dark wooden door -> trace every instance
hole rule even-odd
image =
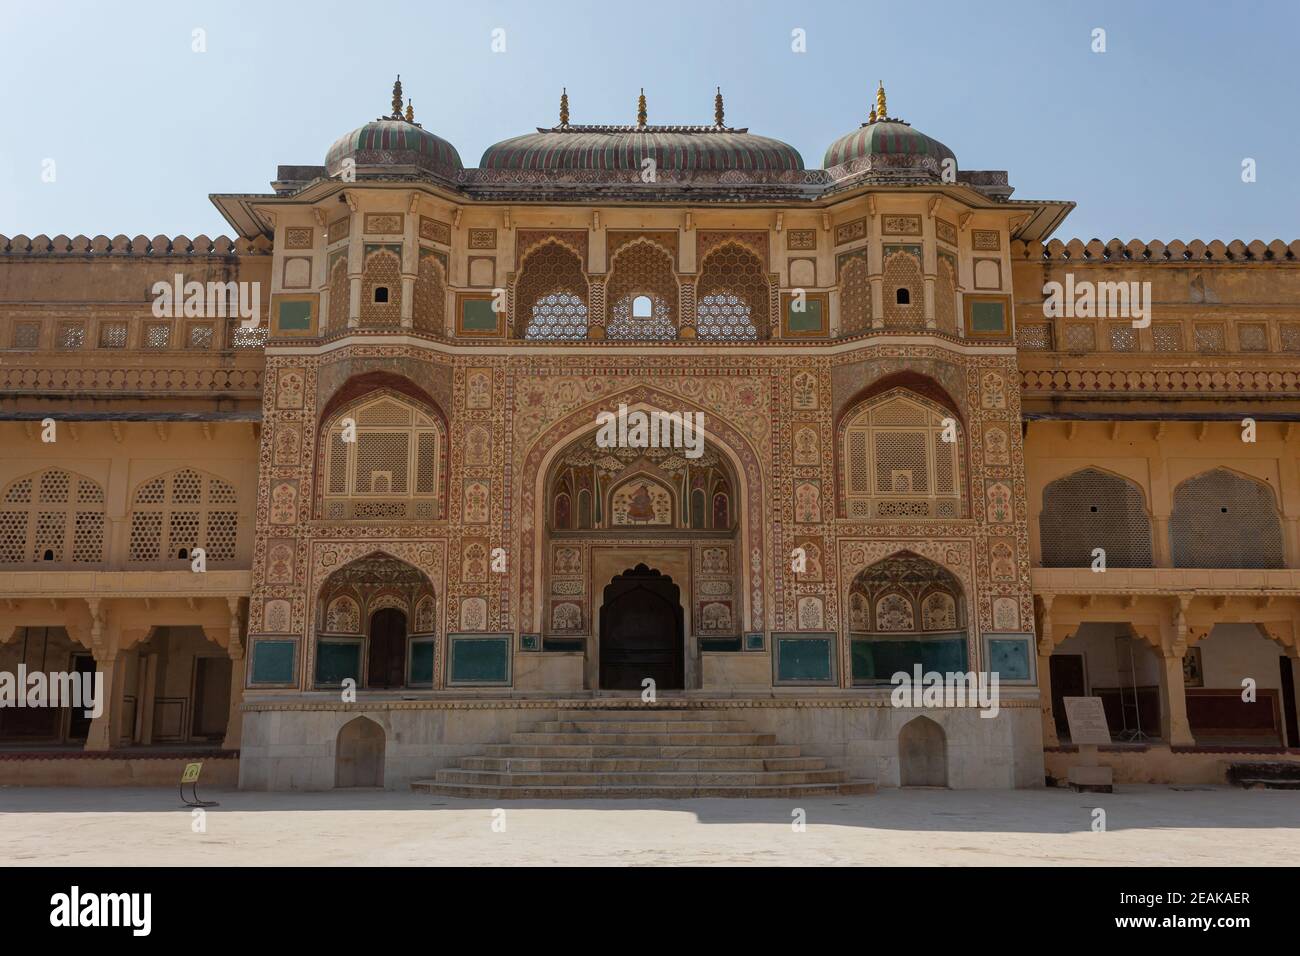
[[[1300,722],[1298,722],[1296,690],[1292,665],[1289,657],[1279,656],[1280,683],[1283,717],[1282,721],[1286,736],[1286,745],[1293,748],[1300,747]]]
[[[1068,725],[1063,698],[1086,696],[1086,686],[1083,657],[1079,655],[1054,654],[1049,658],[1053,713],[1058,737],[1068,737]]]
[[[407,632],[405,614],[398,609],[388,608],[376,612],[371,618],[369,637],[368,679],[367,686],[371,688],[391,688],[404,686],[405,657]]]
[[[68,735],[68,740],[83,740],[87,738],[92,719],[86,715],[86,708],[72,708],[69,718]],[[94,659],[91,655],[73,655],[72,668],[79,681],[83,681],[84,688],[84,675],[88,674],[93,676],[96,672],[96,667]],[[110,690],[105,683],[104,692],[106,696]]]
[[[653,678],[657,690],[684,688],[683,611],[680,602],[680,589],[670,578],[639,563],[635,568],[618,576],[605,588],[600,617],[600,688],[641,690],[644,678]]]

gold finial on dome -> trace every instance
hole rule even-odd
[[[405,115],[405,121],[408,123],[414,124],[414,113],[412,101],[408,97]]]
[[[392,118],[397,119],[402,119],[402,102],[403,98],[402,91],[402,86],[399,73],[393,87],[392,100]]]
[[[647,103],[643,88],[641,88],[638,102],[637,125],[643,127],[647,125],[648,114],[647,113]]]
[[[560,110],[559,117],[561,126],[569,126],[569,103],[567,95],[567,88],[562,88],[562,95],[560,101]]]
[[[720,128],[724,126],[724,107],[723,98],[719,86],[715,95],[714,110],[715,125]]]
[[[876,112],[878,121],[884,121],[888,116],[886,105],[886,93],[883,85],[883,81],[879,81],[879,84],[876,96]]]
[[[868,124],[873,124],[877,121],[876,110],[874,106],[873,106],[870,111],[868,119]]]

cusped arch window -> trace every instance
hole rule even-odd
[[[845,419],[842,436],[842,459],[847,517],[910,518],[960,517],[965,514],[963,457],[964,437],[960,422],[947,410],[905,389],[896,389],[858,405]]]
[[[677,302],[679,293],[672,254],[659,244],[646,240],[638,240],[625,245],[615,253],[606,287],[609,315],[606,325],[606,338],[614,340],[671,340],[677,337]]]
[[[45,567],[97,565],[103,561],[105,538],[104,489],[91,479],[60,469],[50,469],[16,479],[0,493],[0,566],[35,565]]]
[[[1223,468],[1217,468],[1186,480],[1175,489],[1173,510],[1170,521],[1170,540],[1174,567],[1182,568],[1266,569],[1285,567],[1282,529],[1274,491],[1262,482],[1250,479]]]
[[[698,338],[710,340],[750,340],[767,337],[769,328],[769,305],[770,285],[761,259],[751,250],[736,242],[727,242],[708,254],[702,264],[697,292],[697,309],[696,332]]]
[[[532,339],[566,340],[586,338],[588,333],[588,283],[579,254],[558,242],[547,242],[527,253],[515,285],[515,309],[520,318],[517,333],[520,337]]]
[[[237,492],[234,485],[226,480],[189,468],[184,468],[149,479],[138,486],[132,496],[128,558],[130,563],[173,565],[192,561],[195,548],[203,548],[205,561],[209,566],[234,561],[238,540]]]
[[[441,518],[446,450],[445,430],[439,415],[396,394],[382,393],[336,413],[324,429],[323,517],[332,520],[435,520]]]
[[[1087,568],[1094,564],[1097,549],[1103,549],[1106,567],[1125,568],[1153,567],[1151,523],[1141,489],[1131,481],[1093,468],[1086,468],[1049,483],[1043,491],[1043,508],[1040,518],[1040,539],[1043,567]]]

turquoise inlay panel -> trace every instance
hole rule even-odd
[[[701,638],[699,642],[701,651],[718,652],[738,652],[742,650],[741,640],[738,636],[733,638]]]
[[[302,301],[280,301],[277,326],[280,330],[289,331],[306,331],[311,329],[311,317],[312,307],[310,302]]]
[[[450,657],[450,683],[487,683],[510,684],[510,658],[511,636],[472,637],[463,635],[453,635],[449,637]]]
[[[756,651],[762,652],[765,648],[765,643],[764,634],[760,632],[753,632],[744,635],[744,650],[753,652]]]
[[[520,634],[520,651],[541,651],[541,636],[537,634]]]
[[[1013,638],[991,638],[987,639],[988,655],[988,672],[999,674],[999,680],[1014,681],[1030,681],[1032,676],[1029,641],[1021,637]]]
[[[463,299],[462,327],[466,332],[477,331],[495,333],[498,329],[499,315],[492,307],[492,299]]]
[[[951,636],[904,640],[854,638],[851,648],[852,676],[854,681],[890,681],[896,672],[913,673],[915,665],[920,664],[923,672],[964,673],[968,670],[966,640],[964,636]]]
[[[407,682],[411,684],[429,684],[433,682],[435,651],[435,644],[433,640],[411,641],[410,658],[410,669]]]
[[[787,315],[788,330],[792,333],[814,333],[826,331],[822,311],[822,301],[818,299],[809,299],[805,301],[803,310],[799,311],[794,308],[796,300],[792,297],[788,304]]]
[[[281,684],[293,682],[296,648],[297,642],[292,640],[255,640],[253,648],[252,676],[251,682],[255,684]]]
[[[971,304],[971,327],[973,331],[980,332],[1004,334],[1008,331],[1004,311],[1004,303],[998,302],[982,302],[976,301]]]
[[[782,682],[805,682],[828,683],[834,680],[833,659],[834,640],[832,635],[809,637],[774,636],[776,655],[776,680]]]
[[[345,678],[351,678],[359,683],[361,675],[360,662],[361,641],[342,642],[330,641],[320,641],[317,645],[316,684],[339,685]]]

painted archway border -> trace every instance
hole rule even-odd
[[[930,540],[846,538],[839,541],[840,562],[844,585],[841,590],[841,621],[848,621],[851,584],[863,570],[898,552],[910,552],[931,561],[953,574],[962,588],[967,607],[967,661],[972,670],[978,671],[982,665],[979,656],[980,613],[977,603],[988,600],[988,596],[981,596],[975,585],[974,541],[963,538],[944,538]],[[846,635],[840,643],[842,686],[851,686],[851,649]]]
[[[307,589],[308,600],[313,608],[321,590],[330,575],[359,559],[375,555],[388,557],[409,565],[424,574],[434,589],[434,601],[446,603],[446,541],[439,539],[396,541],[358,541],[324,539],[311,542]],[[300,684],[302,690],[312,690],[316,644],[314,623],[309,623],[304,639],[303,663]],[[445,656],[440,646],[446,632],[436,624],[443,616],[435,613],[435,661],[434,688],[442,687]]]
[[[767,578],[764,556],[765,497],[762,464],[747,438],[722,417],[678,395],[642,385],[602,397],[575,410],[546,429],[533,441],[523,462],[519,506],[521,532],[520,607],[522,630],[534,630],[534,623],[543,621],[543,548],[546,542],[538,523],[538,502],[545,498],[545,478],[555,457],[582,435],[597,429],[596,416],[603,411],[616,413],[620,404],[626,404],[629,411],[636,409],[672,412],[703,412],[705,439],[728,457],[741,488],[740,497],[745,504],[737,564],[747,569],[743,619],[749,619],[751,630],[762,630],[764,619],[763,587]]]

